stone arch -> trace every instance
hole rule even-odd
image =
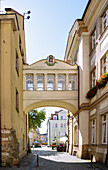
[[[24,112],[27,113],[31,110],[36,109],[34,108],[45,107],[58,107],[66,109],[73,113],[73,114],[76,113],[77,109],[75,106],[69,103],[63,101],[57,100],[46,100],[44,101],[35,102],[31,104],[30,104],[24,108]]]

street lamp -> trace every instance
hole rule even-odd
[[[28,11],[28,12],[23,14],[23,31],[24,29],[24,20],[26,19],[30,19],[30,16],[28,15],[25,19],[25,15],[28,14],[32,13],[30,12],[32,11]]]

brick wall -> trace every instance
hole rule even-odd
[[[1,129],[1,154],[2,162],[2,166],[14,166],[18,165],[19,161],[19,145],[18,141],[16,137],[15,130],[11,129]]]

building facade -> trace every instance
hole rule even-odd
[[[48,146],[52,146],[51,145],[53,141],[53,140],[57,140],[57,139],[66,135],[67,133],[67,127],[66,129],[67,125],[67,117],[68,111],[63,110],[59,110],[61,111],[55,112],[55,114],[51,114],[51,118],[49,118],[47,123],[48,131]]]
[[[4,14],[0,14],[0,116],[1,141],[1,156],[2,166],[10,166],[18,164],[19,158],[20,158],[26,154],[27,148],[27,134],[26,130],[27,122],[26,115],[23,111],[23,63],[26,62],[25,43],[25,38],[23,20],[23,16],[17,12],[10,8],[5,9],[6,13]]]
[[[40,139],[40,135],[38,127],[36,130],[32,129],[29,133],[29,140],[30,148],[32,146],[34,141],[38,141],[39,143]]]
[[[90,157],[91,154],[93,154],[93,160],[105,163],[108,162],[108,0],[89,0],[87,6],[81,19],[77,19],[74,23],[69,33],[65,54],[64,60],[69,63],[78,65],[78,109],[76,114],[71,115],[70,119],[69,128],[70,136],[69,151],[71,154],[75,154],[79,157],[84,158]]]

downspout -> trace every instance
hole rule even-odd
[[[1,159],[1,71],[0,74],[0,168],[2,166]],[[1,67],[1,51],[0,53],[0,69]],[[0,24],[0,38],[1,36],[1,22]],[[0,47],[0,52],[1,50],[1,45]]]
[[[78,68],[78,112],[80,109],[80,74],[79,65]],[[79,146],[79,111],[78,113],[78,148]]]

